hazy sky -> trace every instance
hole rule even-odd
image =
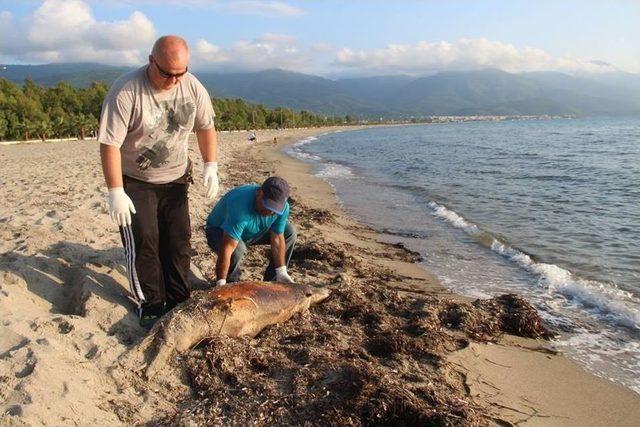
[[[511,72],[549,70],[576,73],[621,70],[640,74],[640,0],[579,1],[575,0],[536,1],[500,0],[378,1],[240,0],[236,1],[170,0],[122,0],[104,1],[82,0],[10,1],[0,0],[0,63],[35,63],[92,61],[114,64],[136,65],[144,63],[153,42],[159,35],[171,33],[184,35],[192,49],[192,69],[228,71],[282,68],[323,75],[427,74],[435,71],[498,68]]]

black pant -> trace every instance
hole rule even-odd
[[[230,264],[227,276],[227,282],[235,282],[240,280],[241,272],[241,263],[248,246],[270,244],[270,231],[266,230],[251,240],[243,241],[238,241],[238,245],[231,256]],[[285,243],[285,265],[288,266],[294,248],[297,235],[296,230],[292,223],[287,221],[284,233]],[[220,228],[216,227],[205,229],[208,245],[218,254],[222,244],[223,235],[224,231]],[[270,261],[263,276],[263,281],[274,281],[276,277],[275,270],[275,266],[270,255]]]
[[[120,232],[125,250],[128,274],[132,293],[139,306],[145,306],[165,303],[170,306],[180,303],[189,298],[190,292],[187,281],[190,264],[190,240],[191,234],[188,203],[188,184],[184,178],[165,184],[152,184],[124,176],[124,189],[134,205],[137,214],[132,214],[132,226],[120,227]]]

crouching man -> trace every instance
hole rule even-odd
[[[264,275],[263,280],[290,283],[294,282],[286,271],[292,254],[296,238],[296,230],[288,220],[290,207],[287,200],[290,194],[289,185],[284,179],[275,176],[269,178],[261,185],[242,185],[227,192],[217,203],[207,218],[205,230],[208,244],[217,255],[216,272],[218,286],[228,283],[240,281],[241,271],[241,263],[248,246],[271,244],[270,261]]]

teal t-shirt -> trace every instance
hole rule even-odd
[[[206,223],[206,228],[217,227],[222,229],[235,240],[247,241],[259,236],[267,230],[271,230],[278,235],[284,233],[289,213],[289,202],[286,203],[282,215],[262,216],[255,210],[255,201],[256,191],[261,187],[257,185],[244,185],[232,189],[221,198],[208,216]]]

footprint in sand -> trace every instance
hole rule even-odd
[[[5,409],[4,414],[5,415],[18,417],[22,416],[23,411],[21,406],[19,405],[10,405]]]
[[[58,324],[58,330],[60,334],[65,334],[65,335],[74,330],[74,326],[72,324],[65,320],[59,317],[53,319],[52,320]]]
[[[0,335],[0,359],[3,359],[7,357],[10,357],[11,353],[16,351],[20,349],[29,344],[30,340],[22,335],[16,333],[9,329],[1,331],[3,332]],[[3,326],[10,326],[10,321],[9,323],[5,322]]]
[[[96,357],[97,354],[99,350],[99,347],[96,345],[92,345],[89,350],[84,356],[85,358],[90,360]]]
[[[27,348],[27,352],[24,363],[21,369],[15,372],[14,376],[19,379],[24,378],[30,375],[34,372],[37,362],[37,360],[32,350]]]

